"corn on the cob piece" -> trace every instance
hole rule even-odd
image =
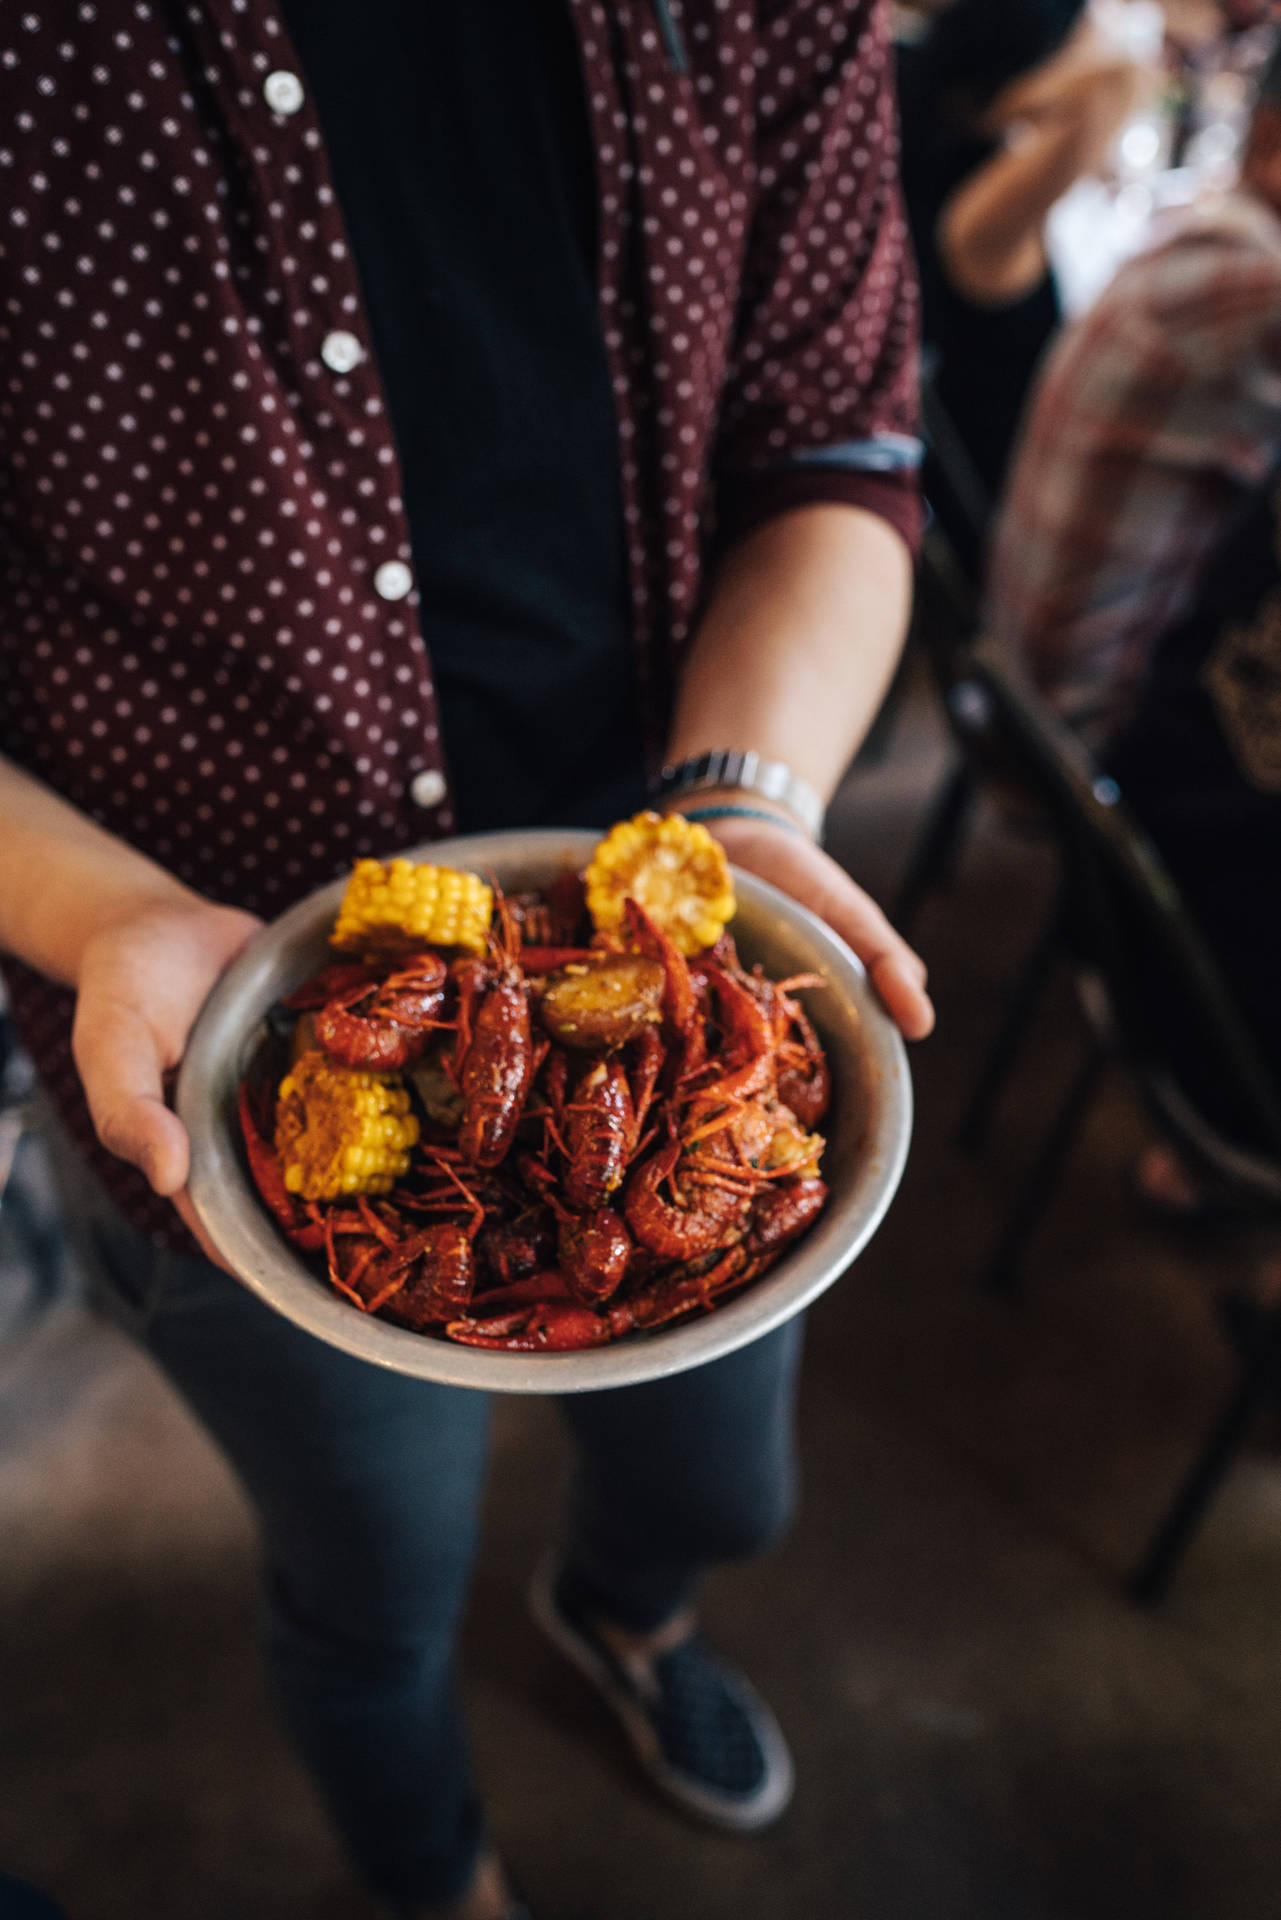
[[[346,1194],[385,1194],[408,1168],[409,1151],[418,1138],[418,1122],[409,1110],[409,1096],[398,1077],[348,1070],[329,1061],[320,1051],[304,1052],[279,1086],[275,1139],[286,1188],[306,1200],[332,1200]]]
[[[358,859],[348,882],[330,944],[346,952],[403,952],[426,945],[452,946],[483,954],[493,907],[492,890],[474,874],[397,858],[388,863]]]
[[[725,852],[703,826],[675,813],[663,817],[647,810],[615,826],[596,849],[586,875],[586,899],[593,922],[599,931],[613,932],[622,924],[624,900],[631,896],[684,954],[691,955],[713,945],[734,913],[736,902]]]

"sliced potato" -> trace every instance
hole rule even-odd
[[[597,1052],[612,1050],[637,1037],[645,1026],[658,1021],[665,982],[660,963],[639,955],[607,955],[596,961],[570,965],[550,977],[541,998],[540,1011],[543,1027],[553,1039],[568,1047]]]
[[[406,1077],[412,1085],[429,1120],[436,1124],[457,1128],[463,1118],[463,1100],[445,1065],[447,1042],[436,1045],[424,1059],[408,1070]]]

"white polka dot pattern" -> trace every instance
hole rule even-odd
[[[583,39],[597,144],[603,172],[602,303],[620,413],[632,568],[642,637],[652,636],[650,692],[657,706],[701,600],[708,536],[734,533],[791,504],[825,498],[865,505],[890,519],[911,543],[919,533],[918,502],[910,477],[887,481],[857,470],[789,468],[789,455],[886,434],[914,434],[917,415],[917,297],[897,174],[897,144],[886,0],[673,0],[669,8],[688,54],[689,74],[675,72],[649,0],[570,0]],[[613,18],[626,51],[617,69],[609,61]]]
[[[362,303],[313,110],[284,28],[267,0],[27,0],[0,16],[0,746],[86,812],[208,895],[271,915],[360,856],[449,830],[452,814],[396,461]],[[911,426],[913,298],[896,198],[882,0],[749,6],[734,0],[671,0],[690,71],[677,71],[647,0],[573,0],[599,157],[602,317],[617,395],[637,628],[655,715],[698,602],[713,492],[740,518],[815,495],[863,500],[911,531],[912,493],[855,473],[786,471],[794,452]],[[90,1138],[69,1055],[69,997],[15,966],[9,980],[24,1035],[80,1139]],[[113,1186],[136,1220],[160,1232],[170,1215],[112,1163]]]

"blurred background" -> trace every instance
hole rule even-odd
[[[1281,581],[1275,495],[1281,439],[1281,222],[1272,8],[1245,0],[948,0],[897,10],[906,193],[924,287],[926,482],[931,509],[913,632],[885,712],[831,809],[827,846],[899,919],[929,961],[939,1029],[914,1055],[917,1131],[902,1191],[871,1249],[811,1313],[801,1415],[806,1493],[796,1534],[764,1565],[711,1581],[705,1610],[714,1637],[759,1680],[793,1741],[800,1791],[780,1827],[744,1842],[690,1828],[649,1796],[589,1693],[547,1652],[524,1614],[524,1582],[554,1526],[568,1454],[551,1405],[503,1404],[466,1663],[477,1755],[498,1835],[539,1910],[569,1920],[961,1920],[1257,1920],[1277,1909],[1281,1732],[1281,1048],[1275,1023],[1281,763]],[[280,1732],[253,1653],[255,1548],[248,1512],[224,1465],[145,1358],[89,1314],[58,1229],[30,1079],[0,1016],[0,1748],[0,1866],[49,1890],[74,1920],[361,1920],[367,1913]]]

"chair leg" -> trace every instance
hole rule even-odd
[[[987,1142],[995,1111],[1028,1030],[1049,985],[1060,957],[1059,919],[1055,913],[1024,965],[957,1130],[957,1145],[964,1153],[977,1154]]]
[[[983,1284],[987,1292],[1008,1297],[1017,1290],[1022,1255],[1054,1196],[1063,1170],[1099,1086],[1107,1058],[1104,1048],[1092,1042],[1036,1157],[1024,1177],[995,1250],[984,1273]]]
[[[966,764],[960,762],[947,774],[937,792],[924,827],[915,844],[891,915],[898,930],[906,934],[926,896],[949,875],[957,855],[972,813],[978,789]]]
[[[1281,1350],[1281,1316],[1274,1311],[1267,1316],[1266,1335],[1242,1356],[1238,1380],[1232,1393],[1163,1519],[1158,1525],[1125,1588],[1133,1603],[1149,1607],[1163,1600],[1187,1546],[1234,1461],[1274,1383]]]

